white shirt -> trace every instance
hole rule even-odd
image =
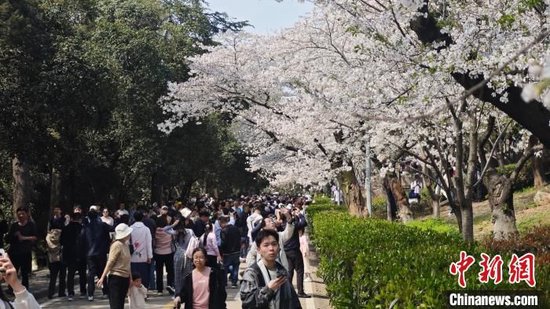
[[[153,255],[152,246],[152,237],[149,228],[144,225],[143,222],[139,221],[132,224],[131,240],[133,247],[134,251],[131,257],[131,263],[142,263],[147,262],[147,259],[152,259]]]
[[[113,218],[109,216],[110,217],[103,217],[102,215],[101,219],[103,222],[111,226],[115,225],[114,224],[114,220]]]
[[[11,302],[12,306],[16,309],[40,309],[41,307],[36,300],[32,294],[30,293],[29,293],[26,289],[18,293],[13,293],[15,294],[15,298],[14,302]],[[0,302],[0,309],[8,309],[10,308],[5,302],[1,301]]]
[[[147,294],[147,290],[142,284],[139,288],[131,285],[128,291],[129,308],[132,309],[144,309],[146,308],[146,304],[145,299]]]

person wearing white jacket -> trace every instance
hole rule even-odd
[[[279,242],[280,248],[284,248],[285,242],[291,238],[294,232],[295,227],[293,222],[290,222],[290,214],[287,212],[284,213],[287,218],[287,223],[285,228],[282,232],[278,232],[279,236]],[[249,267],[256,262],[262,259],[259,253],[258,255],[258,247],[254,241],[251,246],[248,254],[246,260],[247,267]],[[274,218],[265,218],[258,228],[277,231]],[[277,260],[285,269],[289,269],[288,259],[284,250],[279,250]]]
[[[15,297],[14,303],[9,301],[4,294],[1,286],[0,289],[0,309],[6,309],[10,308],[21,309],[39,309],[41,307],[33,296],[20,282],[17,277],[17,272],[11,261],[3,251],[0,255],[0,279],[6,282],[13,290]]]
[[[152,242],[152,236],[149,228],[143,224],[143,213],[140,211],[135,211],[134,216],[135,222],[132,224],[131,243],[133,250],[131,257],[131,270],[140,274],[142,282],[145,287],[149,286],[149,267],[153,257]]]

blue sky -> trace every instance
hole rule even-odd
[[[313,6],[310,2],[300,2],[296,0],[285,0],[281,3],[274,0],[206,0],[209,4],[210,10],[215,11],[225,12],[231,17],[241,20],[248,20],[255,28],[250,27],[245,30],[255,33],[262,34],[269,34],[293,25],[300,17],[305,15],[312,10]]]

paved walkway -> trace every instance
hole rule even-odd
[[[77,297],[70,302],[65,298],[55,298],[51,300],[47,299],[48,276],[49,272],[48,269],[42,269],[34,272],[30,280],[30,289],[37,299],[43,308],[69,309],[74,308],[88,308],[92,309],[99,308],[108,308],[108,300],[101,298],[101,291],[96,289],[95,301],[91,302]],[[318,260],[313,247],[310,244],[311,250],[311,255],[308,262],[305,266],[305,272],[311,274],[312,280],[304,282],[304,288],[306,293],[313,297],[308,299],[301,298],[300,301],[304,309],[324,309],[331,308],[323,281],[317,275],[317,270]],[[163,295],[150,294],[150,299],[147,308],[159,309],[161,308],[172,309],[172,298],[166,293]],[[238,289],[232,289],[227,287],[227,309],[237,309],[241,308],[241,303]],[[244,270],[245,264],[241,262],[241,270]],[[78,283],[75,288],[78,293]]]

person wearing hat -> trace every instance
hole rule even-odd
[[[131,278],[131,256],[128,241],[133,229],[123,222],[115,227],[115,241],[111,244],[109,252],[109,257],[101,278],[97,281],[97,286],[101,287],[103,284],[108,274],[109,302],[111,309],[123,309],[126,296],[127,295]]]

